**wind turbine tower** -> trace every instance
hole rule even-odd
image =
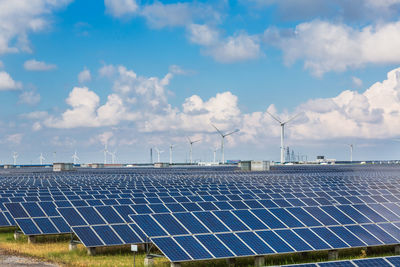
[[[107,164],[107,153],[109,153],[108,148],[107,142],[106,141],[105,146],[103,151],[104,155],[104,164]]]
[[[77,155],[77,151],[75,151],[72,157],[73,161],[73,164],[76,165],[77,164],[77,160],[79,160],[79,157]]]
[[[171,144],[170,145],[169,149],[170,147],[170,152],[169,150],[170,154],[170,165],[172,165],[173,161],[173,156],[172,158],[173,154],[173,147],[175,147],[175,145]]]
[[[186,138],[188,139],[190,146],[190,164],[194,163],[193,162],[192,155],[192,145],[195,143],[200,141],[202,139],[200,139],[193,141],[188,137]]]
[[[219,148],[214,148],[213,151],[213,157],[214,155],[213,159],[213,163],[216,163],[216,153],[218,149]]]
[[[115,164],[116,159],[116,155],[117,151],[111,152],[107,151],[109,152],[107,153],[111,155],[111,158],[112,164]]]
[[[43,162],[45,159],[42,153],[41,153],[39,158],[40,162],[40,165],[43,165]]]
[[[224,156],[224,139],[225,137],[233,134],[240,131],[239,129],[235,129],[234,131],[226,133],[227,134],[222,133],[215,125],[211,124],[217,131],[221,136],[221,159],[222,163],[225,163]]]
[[[19,156],[17,152],[13,152],[13,164],[16,165],[18,156]]]
[[[350,162],[353,162],[353,144],[349,144],[350,150]]]
[[[285,161],[285,159],[284,152],[285,154],[284,139],[284,128],[286,124],[298,117],[301,113],[298,114],[294,116],[288,120],[287,121],[283,121],[276,116],[272,115],[270,112],[266,111],[270,116],[280,124],[281,128],[281,144],[280,151],[281,149],[280,162],[282,165]]]
[[[157,162],[160,162],[160,154],[164,152],[164,151],[161,150],[161,151],[157,148],[155,148],[156,152],[157,152],[158,160]]]

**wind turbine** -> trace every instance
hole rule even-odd
[[[190,164],[194,163],[193,162],[192,155],[192,145],[195,143],[200,141],[202,139],[200,139],[193,141],[188,137],[186,138],[188,139],[190,146]]]
[[[109,152],[109,151],[107,152],[111,155],[112,159],[112,164],[115,164],[116,158],[116,151],[117,153],[116,149],[114,152]]]
[[[222,163],[225,163],[224,156],[224,139],[225,137],[240,131],[239,129],[235,129],[234,131],[226,133],[227,134],[223,134],[215,125],[211,124],[217,131],[221,136],[221,159]]]
[[[42,153],[40,153],[40,158],[39,156],[40,164],[41,165],[43,165],[43,162],[45,159]]]
[[[177,146],[173,144],[170,144],[170,148],[169,146],[170,150],[169,153],[170,151],[170,165],[172,165],[173,161],[172,155],[173,151],[173,147]]]
[[[157,152],[158,160],[157,162],[159,163],[160,161],[160,154],[164,152],[164,151],[161,150],[161,151],[157,148],[155,148],[156,152]]]
[[[107,164],[107,153],[109,153],[108,149],[108,145],[106,141],[105,146],[103,151],[104,155],[104,164]]]
[[[271,114],[270,112],[266,111],[270,116],[280,124],[281,128],[281,148],[280,146],[281,152],[280,158],[280,162],[282,165],[285,161],[284,152],[285,154],[284,139],[284,128],[286,124],[298,117],[301,113],[298,114],[289,119],[290,120],[284,121],[280,120],[279,118]]]
[[[77,164],[77,160],[79,160],[79,157],[77,156],[77,152],[76,149],[72,157],[73,161],[73,164],[76,165]]]
[[[354,161],[353,160],[353,144],[349,144],[350,150],[350,162]]]
[[[213,150],[213,154],[214,158],[213,159],[213,163],[216,163],[216,153],[218,149],[216,146]]]
[[[17,152],[13,152],[13,164],[16,165],[17,160],[18,156],[19,156]]]

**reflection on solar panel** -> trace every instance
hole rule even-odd
[[[294,167],[287,166],[271,172],[239,172],[230,167],[208,168],[189,168],[151,169],[147,168],[98,170],[80,169],[76,172],[56,174],[48,171],[32,172],[17,170],[13,173],[0,173],[0,226],[18,225],[25,234],[32,235],[74,232],[86,247],[91,247],[152,242],[172,261],[184,261],[310,251],[395,244],[400,243],[400,192],[399,169],[395,167],[364,166]]]

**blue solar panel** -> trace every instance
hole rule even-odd
[[[237,216],[248,226],[253,230],[257,230],[268,229],[268,227],[264,224],[254,215],[249,211],[247,210],[237,210],[232,212]]]
[[[353,224],[356,223],[347,216],[340,211],[340,210],[333,206],[324,206],[320,208],[325,211],[327,214],[331,216],[342,225],[349,224]]]
[[[237,237],[231,233],[227,233],[225,234],[217,234],[216,236],[234,253],[238,256],[245,256],[254,255],[254,252],[253,252]]]
[[[395,266],[400,266],[400,256],[393,256],[391,257],[386,257],[386,260],[393,264]]]
[[[34,218],[33,220],[37,225],[40,229],[42,233],[51,234],[55,234],[59,233],[59,232],[52,223],[49,218]]]
[[[78,226],[87,225],[87,223],[85,221],[78,213],[74,208],[59,208],[58,210],[59,212],[67,222],[70,226]]]
[[[370,220],[359,212],[354,208],[352,206],[346,205],[342,205],[344,206],[338,206],[338,208],[351,218],[358,223],[371,223],[371,220]]]
[[[377,239],[359,225],[351,225],[345,227],[350,231],[356,236],[360,239],[364,241],[367,245],[380,245],[383,243]]]
[[[340,226],[336,226],[334,227],[330,227],[329,229],[331,230],[349,245],[352,247],[356,247],[365,246],[365,243],[364,243],[353,234],[345,228]]]
[[[60,216],[60,215],[57,210],[55,204],[53,202],[49,202],[45,201],[47,202],[40,202],[38,203],[47,215],[48,216]]]
[[[80,207],[76,209],[78,210],[78,211],[87,222],[90,225],[102,224],[106,224],[106,223],[101,217],[96,210],[92,207]]]
[[[16,221],[18,225],[24,233],[26,235],[37,235],[41,234],[41,232],[37,227],[32,220],[33,219],[16,219]]]
[[[392,266],[382,258],[378,258],[374,259],[367,259],[353,260],[353,264],[354,263],[357,265],[355,266],[364,267],[387,267],[385,266],[390,267]]]
[[[269,227],[272,229],[286,228],[286,226],[276,218],[267,210],[255,209],[257,210],[252,210],[253,213]]]
[[[70,233],[71,231],[70,227],[68,225],[62,217],[52,217],[50,219],[56,227],[58,229],[59,233]]]
[[[30,217],[44,217],[46,216],[42,210],[40,208],[37,203],[33,202],[25,202],[20,204],[22,204],[22,205],[28,213]]]
[[[297,251],[309,251],[314,249],[307,244],[294,233],[290,230],[276,230],[275,233],[276,233],[283,239],[288,243]]]
[[[139,226],[146,235],[150,237],[157,236],[165,236],[168,234],[149,216],[151,215],[133,215],[131,216],[130,216],[135,223]]]
[[[170,235],[181,235],[188,234],[188,233],[176,219],[170,214],[154,214],[153,217]]]
[[[8,210],[13,217],[14,218],[20,218],[29,217],[25,210],[23,208],[20,203],[5,203],[5,205]]]
[[[337,261],[335,262],[329,262],[319,263],[317,264],[321,267],[354,267],[354,265],[350,262],[352,261]]]
[[[177,243],[179,243],[192,258],[197,260],[202,259],[209,259],[214,257],[208,252],[206,250],[194,237],[190,236],[178,236],[174,238]]]
[[[241,240],[251,248],[258,254],[262,255],[275,253],[269,246],[258,237],[255,233],[251,232],[241,232],[237,233],[237,235]]]
[[[316,226],[321,226],[321,223],[320,223],[301,208],[288,208],[287,210],[298,219],[305,225],[309,227]]]
[[[245,226],[242,222],[229,211],[214,211],[214,214],[233,231],[244,231],[249,230],[249,228]]]
[[[298,220],[290,214],[285,210],[280,208],[276,209],[270,209],[269,211],[272,213],[279,219],[289,227],[291,228],[298,227],[304,227],[304,225]]]
[[[301,228],[303,229],[294,229],[293,231],[297,233],[298,235],[315,249],[318,250],[330,249],[331,247],[319,237],[311,231],[312,230],[305,228]]]
[[[106,246],[109,245],[120,245],[124,243],[114,232],[110,226],[106,225],[102,225],[100,226],[93,226],[92,228],[103,241]]]
[[[325,241],[333,248],[339,249],[340,248],[345,248],[349,246],[345,243],[339,238],[334,234],[326,228],[322,227],[318,227],[320,228],[312,228],[311,230],[315,233]]]
[[[132,244],[143,243],[143,240],[127,225],[110,225],[119,236],[126,244]]]
[[[0,227],[10,226],[11,225],[10,223],[7,219],[3,212],[0,212]]]
[[[168,237],[161,237],[159,238],[153,238],[152,240],[159,249],[162,250],[165,255],[173,262],[179,262],[184,261],[191,260],[191,257],[185,252],[182,249],[172,238]]]
[[[126,205],[121,205],[117,206],[114,206],[114,208],[121,217],[127,222],[132,222],[131,217],[130,219],[129,215],[134,214],[136,213],[134,211],[130,206]]]
[[[209,229],[208,231],[191,213],[175,213],[174,215],[192,234],[209,233]]]
[[[109,224],[124,223],[123,219],[117,214],[111,206],[99,206],[95,208],[97,209],[97,210],[100,214]]]
[[[360,204],[362,205],[354,205],[354,209],[355,208],[367,217],[368,217],[368,219],[376,223],[380,222],[384,222],[387,220],[385,219],[373,210],[366,205],[364,204]]]
[[[94,247],[103,246],[104,244],[94,232],[90,227],[86,226],[84,227],[73,227],[73,230],[74,232],[85,246],[88,247]]]
[[[256,233],[272,248],[277,252],[280,253],[292,252],[294,251],[285,241],[281,239],[278,235],[271,231],[257,231]]]
[[[381,228],[374,224],[369,224],[371,225],[363,225],[362,227],[366,229],[369,233],[373,233],[375,237],[376,237],[385,244],[395,244],[399,243],[396,239],[391,236],[385,231]]]
[[[304,209],[316,218],[326,226],[334,225],[338,225],[338,222],[337,222],[331,217],[323,211],[318,207],[304,207]]]
[[[154,212],[150,209],[150,208],[145,205],[132,205],[132,207],[138,215],[139,214],[150,214]]]
[[[229,232],[229,229],[222,224],[212,213],[208,212],[194,212],[193,214],[203,222],[211,231],[215,233],[218,232]]]

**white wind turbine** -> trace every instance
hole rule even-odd
[[[200,141],[202,139],[200,139],[193,141],[188,137],[186,138],[188,139],[190,146],[190,164],[194,163],[193,162],[192,153],[192,145],[195,143]]]
[[[225,163],[224,156],[224,139],[225,137],[240,131],[239,129],[235,129],[234,131],[226,133],[227,134],[223,134],[215,125],[211,124],[217,131],[221,136],[221,159],[222,163]]]
[[[40,165],[43,165],[43,162],[45,159],[42,153],[41,152],[39,157],[40,163]]]
[[[280,150],[281,148],[280,163],[282,164],[285,162],[285,158],[284,153],[285,155],[284,138],[284,128],[286,124],[298,117],[301,113],[298,114],[289,119],[290,120],[284,121],[280,120],[277,116],[272,115],[270,112],[266,111],[269,115],[279,123],[281,127],[281,145]]]
[[[76,149],[72,157],[73,161],[73,164],[76,165],[78,160],[79,160],[79,157],[77,156],[77,152]]]
[[[117,151],[116,150],[113,152],[109,152],[108,150],[108,154],[110,154],[112,159],[112,164],[115,164],[116,159],[116,155]]]
[[[170,144],[169,150],[170,154],[170,165],[172,165],[173,161],[173,156],[172,158],[173,152],[173,147],[177,146],[173,144]]]
[[[213,163],[216,163],[216,153],[218,149],[216,146],[213,150]]]
[[[163,150],[160,150],[156,147],[155,149],[157,153],[158,159],[157,163],[158,162],[159,164],[160,160],[160,154],[164,152]]]
[[[17,161],[17,159],[19,155],[17,152],[13,152],[13,164],[16,165]]]
[[[353,160],[353,144],[349,144],[350,150],[350,162],[354,161]]]
[[[108,149],[108,145],[106,141],[105,146],[103,150],[104,156],[104,164],[107,164],[107,154],[109,153]]]

